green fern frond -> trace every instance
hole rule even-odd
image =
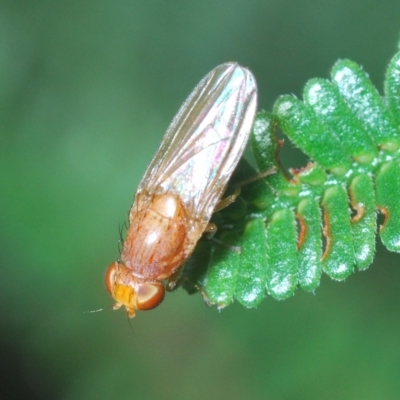
[[[331,80],[313,78],[305,86],[302,101],[293,96],[285,95],[278,98],[271,113],[261,112],[257,115],[251,139],[251,143],[258,170],[263,172],[275,167],[277,172],[244,186],[240,196],[235,203],[215,215],[214,222],[219,226],[215,241],[202,239],[184,268],[181,284],[191,293],[200,287],[207,301],[222,309],[235,299],[246,307],[256,307],[267,294],[279,300],[293,296],[296,287],[312,292],[318,287],[322,272],[336,280],[345,280],[355,269],[364,270],[372,263],[375,251],[378,211],[383,215],[384,221],[379,231],[382,242],[391,251],[400,252],[400,151],[400,51],[389,63],[385,80],[385,94],[382,98],[361,67],[351,60],[339,60],[332,69]],[[275,135],[278,128],[301,150],[309,157],[310,161],[303,169],[285,171],[278,160],[281,144]],[[230,183],[231,191],[237,183],[259,173],[247,162],[242,159]]]

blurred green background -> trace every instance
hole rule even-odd
[[[380,91],[387,62],[396,51],[400,28],[400,4],[399,0],[247,1],[88,1],[0,0],[0,243],[1,273],[0,286],[0,399],[225,399],[400,399],[400,256],[387,253],[379,246],[376,261],[367,272],[354,274],[343,284],[324,278],[315,295],[298,291],[294,298],[280,302],[268,298],[255,310],[247,310],[235,303],[221,312],[205,306],[200,295],[189,296],[183,291],[168,295],[163,305],[151,312],[138,314],[129,327],[124,311],[84,312],[113,304],[103,284],[106,266],[118,257],[118,226],[124,222],[136,187],[175,112],[198,81],[217,64],[234,59],[254,71],[259,87],[260,108],[270,109],[278,94],[293,93],[300,95],[306,80],[315,76],[327,77],[331,66],[339,58],[349,57],[363,65]]]

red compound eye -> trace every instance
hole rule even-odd
[[[108,291],[112,296],[113,293],[113,289],[115,281],[115,278],[117,270],[117,263],[115,262],[111,264],[110,265],[107,270],[105,278],[106,287]]]
[[[137,308],[141,310],[149,310],[154,308],[159,305],[162,301],[165,294],[165,290],[163,284],[159,283],[146,283],[140,285],[138,289],[136,300]]]

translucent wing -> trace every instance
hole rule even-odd
[[[199,83],[182,106],[170,125],[156,154],[148,168],[138,188],[138,194],[146,192],[150,195],[169,192],[177,194],[194,217],[208,221],[211,217],[214,207],[222,195],[227,183],[245,148],[254,120],[257,102],[257,90],[255,80],[251,72],[235,63],[226,63],[215,68]]]

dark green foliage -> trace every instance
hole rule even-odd
[[[323,256],[323,268],[327,275],[334,279],[340,280],[344,279],[353,271],[354,257],[350,219],[349,201],[345,190],[340,183],[330,187],[325,191],[322,202],[324,217],[324,233],[327,240],[326,245],[325,252]]]
[[[233,299],[237,282],[240,256],[237,247],[240,244],[238,236],[233,233],[226,233],[220,236],[224,242],[216,244],[213,248],[213,250],[210,261],[210,266],[208,274],[204,282],[204,289],[207,294],[208,300],[211,304],[215,304],[221,308],[229,304]]]
[[[241,161],[231,180],[228,192],[232,192],[237,185],[241,186],[241,195],[234,204],[216,215],[215,220],[218,230],[208,263],[206,255],[201,262],[198,252],[206,245],[202,244],[185,267],[185,273],[191,276],[199,268],[193,279],[204,291],[203,295],[211,303],[223,308],[235,299],[247,307],[254,307],[268,294],[279,300],[292,296],[297,287],[311,292],[319,286],[322,270],[333,279],[343,280],[356,269],[365,270],[373,261],[377,230],[377,212],[381,213],[385,219],[379,231],[382,242],[391,251],[400,252],[400,171],[399,158],[400,134],[400,52],[389,63],[385,84],[385,97],[382,98],[361,67],[349,60],[340,60],[332,68],[331,81],[324,79],[312,79],[305,85],[303,101],[288,95],[280,96],[274,105],[273,113],[260,112],[255,121],[251,142],[259,173],[245,160]],[[281,129],[294,144],[311,159],[303,169],[284,171],[279,160],[280,143],[276,137],[277,127]],[[249,179],[272,169],[275,173],[253,180]]]
[[[313,110],[301,101],[292,96],[285,95],[278,98],[275,104],[274,111],[278,118],[279,124],[282,129],[298,147],[302,149],[308,156],[316,161],[322,166],[327,169],[335,169],[341,174],[350,168],[350,160],[346,155],[339,141],[321,121],[313,111]]]
[[[269,267],[267,245],[265,238],[265,227],[264,222],[261,218],[256,218],[247,223],[243,233],[242,240],[239,266],[236,283],[235,296],[238,301],[245,306],[249,307],[253,307],[260,303],[264,297],[267,283]]]
[[[311,107],[318,118],[328,128],[332,135],[337,137],[343,149],[347,156],[359,162],[370,163],[373,158],[377,156],[377,149],[373,142],[356,118],[347,105],[334,84],[324,79],[312,79],[306,85],[304,91],[304,101]]]
[[[277,299],[284,299],[292,295],[297,285],[297,273],[298,269],[296,227],[294,212],[287,208],[283,208],[273,214],[271,219],[268,224],[267,229],[267,244],[269,260],[269,267],[267,271],[267,290],[270,295]]]
[[[400,186],[400,167],[397,160],[393,160],[382,165],[377,174],[376,179],[376,196],[377,206],[385,216],[385,221],[381,229],[380,233],[383,244],[391,251],[400,251],[400,204],[399,200]]]
[[[361,270],[369,267],[373,260],[375,249],[376,221],[375,198],[374,188],[372,180],[369,175],[362,173],[354,177],[351,182],[349,188],[349,193],[351,204],[355,214],[352,220],[352,239],[354,247],[354,255],[357,268]]]
[[[297,210],[297,215],[300,227],[298,258],[299,262],[298,271],[298,281],[300,287],[305,290],[310,291],[314,290],[319,284],[322,270],[322,243],[321,220],[321,212],[317,201],[312,195],[300,201]]]
[[[393,116],[398,127],[400,124],[400,51],[394,57],[390,63],[386,74],[385,87],[385,96],[387,104]]]
[[[376,146],[390,150],[397,150],[399,143],[399,139],[400,133],[396,126],[392,115],[385,105],[383,100],[365,72],[355,62],[348,60],[341,60],[334,65],[331,75],[332,82],[336,85],[341,95],[346,102],[352,112],[366,131],[370,134]]]

